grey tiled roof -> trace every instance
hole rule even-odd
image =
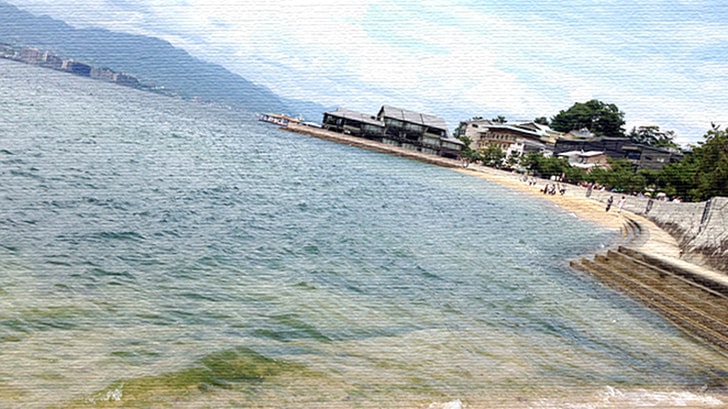
[[[385,125],[383,121],[378,120],[374,115],[368,114],[350,110],[339,108],[336,111],[326,112],[326,114],[333,116],[357,121],[369,124],[383,127]]]
[[[429,127],[443,130],[447,132],[448,130],[447,124],[443,119],[433,115],[423,114],[386,105],[383,105],[380,111],[384,117],[392,118],[408,122],[427,126]]]

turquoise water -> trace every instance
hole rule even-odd
[[[709,392],[728,375],[727,360],[681,334],[653,313],[568,268],[567,259],[599,250],[617,239],[617,233],[576,218],[545,202],[457,172],[285,132],[255,120],[253,114],[182,101],[0,60],[0,263],[0,407],[434,407],[459,400],[467,407],[618,407],[639,402],[714,407],[727,399]]]

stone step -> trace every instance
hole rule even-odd
[[[674,324],[688,335],[708,343],[728,356],[728,333],[712,328],[711,320],[708,326],[701,322],[705,317],[689,309],[681,307],[679,303],[672,302],[656,293],[652,292],[648,287],[635,282],[620,274],[616,274],[608,267],[588,259],[583,259],[579,261],[571,263],[572,267],[599,277],[605,284],[640,301]]]
[[[662,270],[644,262],[633,258],[623,253],[612,250],[608,250],[606,258],[617,264],[623,271],[629,271],[633,276],[675,300],[683,302],[714,316],[722,322],[728,325],[728,298],[725,297],[709,288],[704,287],[681,276]]]
[[[710,279],[704,275],[701,275],[663,259],[647,254],[626,246],[619,246],[618,251],[633,258],[644,262],[654,267],[680,276],[705,288],[708,288],[726,298],[728,298],[728,283],[724,280],[716,280]]]
[[[603,255],[596,255],[594,261],[612,274],[611,279],[617,280],[619,284],[624,286],[642,299],[651,302],[657,301],[664,306],[712,330],[725,335],[728,341],[728,323],[725,319],[722,309],[711,309],[707,311],[696,306],[692,297],[681,294],[676,297],[660,289],[661,283],[655,284],[652,279],[637,275],[633,271],[627,271],[619,264]],[[685,291],[692,292],[688,286]],[[701,306],[706,307],[701,302]]]

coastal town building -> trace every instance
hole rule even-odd
[[[474,150],[479,150],[493,146],[500,148],[504,152],[524,151],[527,142],[529,146],[553,146],[557,140],[562,134],[545,125],[532,122],[500,123],[482,119],[475,119],[460,122],[460,134],[466,137],[471,141],[470,148]]]
[[[660,148],[639,144],[627,145],[622,148],[625,150],[627,159],[635,165],[637,169],[644,169],[656,171],[662,170],[666,166],[672,163],[678,162],[684,158],[684,154],[678,150],[673,148]]]
[[[580,168],[588,171],[596,167],[609,168],[607,160],[608,157],[606,153],[601,151],[571,151],[558,154],[559,157],[564,157],[568,159],[569,163],[572,167]]]
[[[0,58],[2,58],[53,69],[91,78],[115,83],[121,85],[141,89],[151,89],[141,83],[137,78],[129,74],[117,72],[107,68],[102,68],[94,67],[88,64],[63,58],[48,51],[42,51],[38,49],[29,47],[16,47],[9,44],[0,43]]]
[[[323,122],[323,128],[337,132],[379,141],[381,141],[384,134],[385,123],[373,115],[340,108],[334,111],[324,113]]]
[[[538,153],[545,157],[549,157],[553,155],[553,147],[544,143],[522,138],[517,138],[514,143],[510,145],[507,151],[505,151],[506,157],[517,156],[521,156],[521,157],[533,152]]]
[[[474,150],[477,150],[481,139],[488,126],[493,125],[493,121],[482,119],[472,119],[470,120],[460,122],[459,129],[458,127],[459,136],[467,137],[471,142],[469,147]]]
[[[568,152],[577,151],[583,152],[596,151],[603,152],[608,158],[617,159],[627,159],[634,165],[636,170],[644,169],[655,170],[660,170],[667,165],[682,160],[684,156],[678,149],[658,148],[632,142],[629,138],[609,137],[588,137],[583,139],[573,139],[561,138],[555,143],[554,153],[557,155]]]
[[[280,114],[266,113],[268,114],[260,114],[258,118],[259,120],[281,126],[286,126],[290,123],[300,123],[302,120],[302,118],[291,117],[291,116]]]
[[[433,115],[424,114],[404,109],[383,105],[376,116],[341,108],[334,111],[324,112],[322,125],[325,129],[374,140],[387,144],[429,154],[458,159],[465,144],[449,134],[446,123],[443,119]]]

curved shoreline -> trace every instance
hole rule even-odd
[[[545,185],[554,182],[536,178],[536,185],[530,185],[522,180],[522,175],[483,166],[471,165],[464,169],[462,161],[423,153],[355,136],[347,135],[319,128],[292,123],[279,129],[286,131],[310,136],[342,144],[393,155],[455,170],[459,172],[477,177],[545,199],[583,219],[597,223],[609,229],[619,230],[625,228],[628,223],[628,218],[640,224],[640,235],[629,243],[629,247],[651,254],[679,267],[691,270],[697,274],[719,282],[728,288],[728,275],[717,272],[710,267],[691,263],[681,259],[682,252],[676,239],[653,222],[642,216],[624,209],[620,215],[615,206],[607,213],[603,204],[596,200],[586,197],[586,189],[573,185],[568,185],[565,195],[552,195],[540,193],[540,189]],[[621,243],[615,242],[615,246]]]
[[[597,223],[606,228],[617,230],[623,229],[629,218],[640,224],[641,230],[640,236],[636,240],[631,242],[631,246],[650,253],[677,260],[680,256],[680,249],[676,240],[666,232],[644,217],[625,210],[619,214],[614,206],[608,213],[603,204],[586,197],[584,188],[568,184],[565,195],[543,194],[541,190],[544,186],[553,182],[536,178],[536,185],[531,185],[521,180],[522,176],[499,170],[478,166],[469,166],[468,168],[459,170],[460,172],[482,178],[490,181],[549,201],[581,218]]]

